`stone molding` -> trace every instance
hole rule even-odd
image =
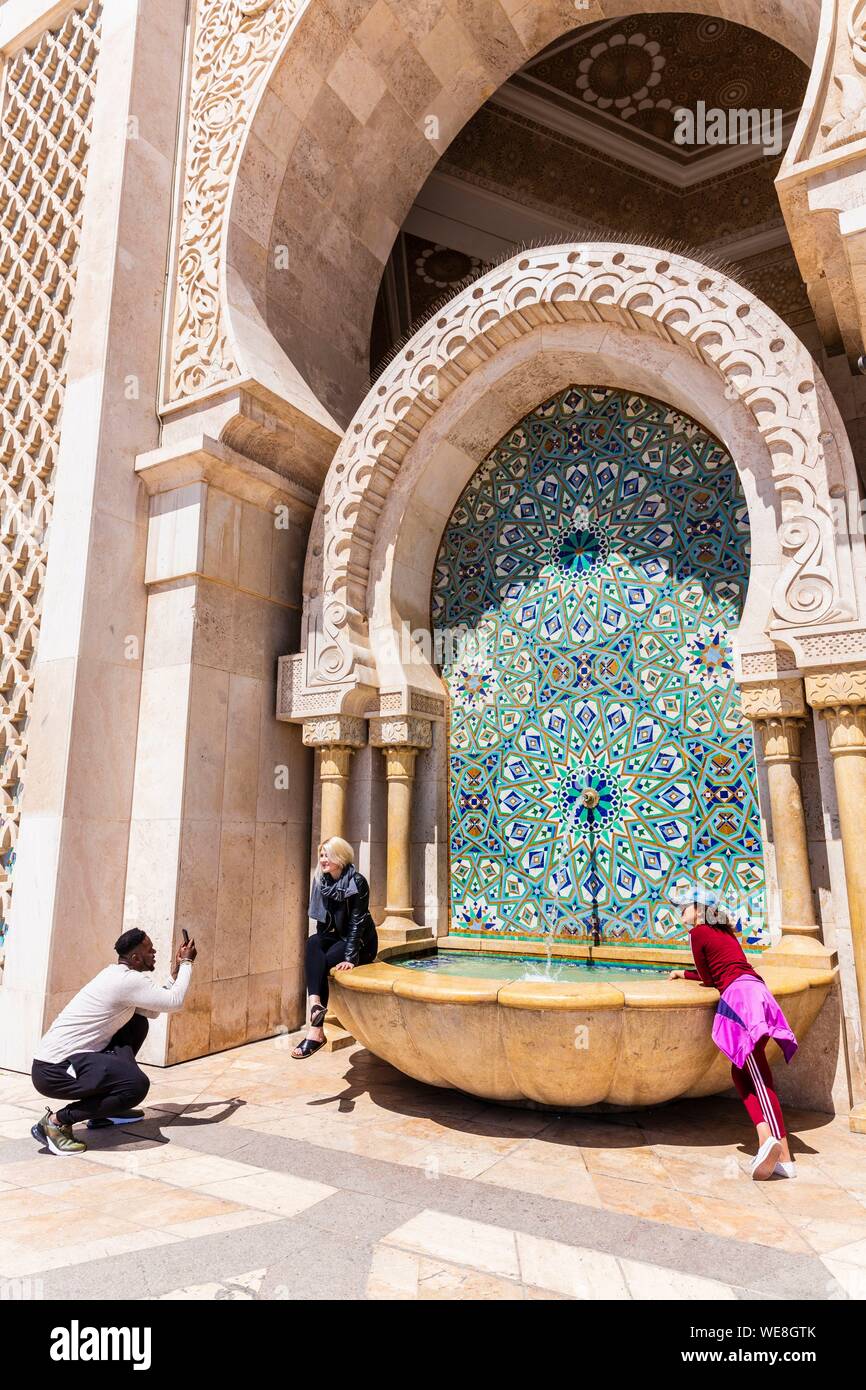
[[[370,719],[370,742],[372,746],[385,749],[390,748],[408,747],[420,750],[432,747],[432,726],[429,720],[416,717],[383,717],[375,716]]]
[[[744,715],[753,720],[760,721],[777,719],[781,716],[793,719],[806,719],[807,711],[803,681],[799,679],[786,679],[768,684],[743,686],[740,691],[740,699]]]
[[[216,439],[200,434],[183,441],[140,454],[136,459],[135,470],[150,496],[175,490],[196,482],[205,482],[238,499],[267,508],[281,504],[287,505],[291,511],[300,510],[308,521],[317,500],[314,493]]]
[[[365,746],[367,742],[366,721],[361,718],[343,715],[315,719],[308,719],[303,722],[302,741],[305,746],[317,748],[340,747],[355,749]]]

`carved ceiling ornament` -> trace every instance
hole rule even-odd
[[[241,145],[262,84],[292,22],[307,0],[197,0],[188,116],[186,152],[177,257],[177,281],[168,388],[169,400],[176,400],[236,376],[239,370],[225,330],[221,290],[222,242],[226,233],[229,192]]]
[[[837,550],[826,450],[836,446],[823,414],[834,412],[829,393],[818,402],[820,378],[807,351],[789,327],[744,288],[718,272],[676,254],[643,247],[585,243],[536,249],[516,256],[470,285],[424,325],[392,362],[363,402],[331,464],[323,492],[323,575],[315,626],[315,655],[307,648],[305,685],[352,683],[375,667],[366,634],[369,557],[386,494],[423,427],[453,391],[501,347],[544,324],[575,320],[619,323],[681,345],[722,375],[728,398],[740,400],[752,413],[772,460],[772,481],[780,500],[782,561],[773,588],[768,636],[784,639],[786,631],[856,620],[852,558],[847,542]],[[847,448],[841,419],[836,430]]]

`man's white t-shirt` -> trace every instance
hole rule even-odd
[[[115,1034],[137,1012],[152,1018],[163,1012],[172,1012],[181,1008],[190,982],[192,967],[190,962],[182,961],[176,981],[164,987],[157,985],[148,973],[131,970],[127,965],[119,963],[108,966],[77,993],[56,1018],[38,1045],[33,1059],[50,1063],[61,1062],[76,1053],[101,1051]]]

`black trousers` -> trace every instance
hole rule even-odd
[[[34,1060],[31,1075],[34,1088],[46,1098],[69,1099],[73,1102],[56,1112],[61,1123],[70,1124],[89,1119],[120,1114],[139,1105],[148,1093],[151,1082],[134,1060],[148,1032],[148,1019],[142,1015],[133,1013],[132,1018],[119,1030],[101,1052],[78,1052],[58,1064]],[[70,1064],[75,1072],[74,1078],[67,1072]]]
[[[329,996],[329,972],[337,964],[345,959],[346,949],[346,942],[338,937],[318,932],[308,938],[306,949],[306,982],[309,995],[318,995],[323,1005],[327,1005]],[[378,951],[378,938],[374,929],[362,945],[358,963],[367,964],[374,960]]]

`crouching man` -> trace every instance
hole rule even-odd
[[[32,1127],[33,1135],[59,1157],[83,1152],[87,1146],[73,1136],[72,1125],[85,1120],[94,1126],[124,1114],[143,1101],[151,1084],[135,1059],[148,1032],[148,1018],[181,1009],[188,989],[196,953],[194,940],[179,946],[170,985],[160,987],[149,977],[155,969],[156,951],[147,934],[135,928],[123,934],[115,944],[119,962],[106,967],[71,1000],[54,1021],[37,1048],[31,1074],[34,1087],[42,1096],[66,1100],[66,1105],[53,1112],[49,1106],[42,1120]]]

